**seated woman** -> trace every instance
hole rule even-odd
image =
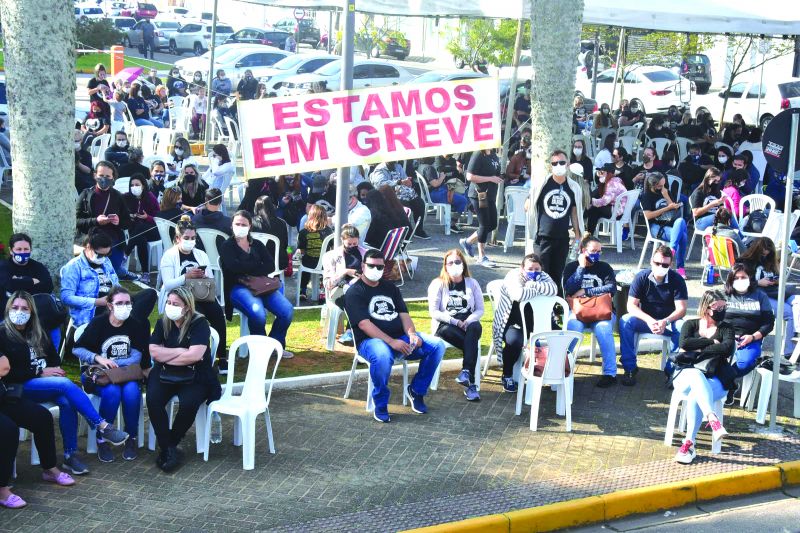
[[[583,170],[582,176],[588,181],[590,182],[593,174],[593,163],[587,152],[584,140],[579,138],[572,141],[572,148],[570,156],[570,163],[578,163],[582,166]]]
[[[724,187],[722,191],[725,197],[725,204],[737,217],[740,212],[740,204],[742,197],[748,195],[748,184],[749,176],[746,170],[742,169],[734,169],[723,175],[723,183]],[[745,209],[745,214],[748,212]]]
[[[181,209],[184,211],[189,211],[194,214],[198,208],[202,206],[205,202],[205,194],[209,187],[205,182],[199,179],[199,172],[196,165],[191,164],[184,165],[178,185],[181,192]]]
[[[601,168],[597,169],[597,185],[595,189],[591,194],[591,204],[586,212],[588,221],[587,228],[590,234],[594,234],[600,219],[605,218],[611,219],[622,215],[622,212],[616,212],[612,218],[612,212],[616,198],[625,193],[626,189],[621,178],[615,175],[615,165],[610,163]],[[622,202],[620,208],[624,210],[624,202]]]
[[[91,365],[99,365],[108,368],[124,367],[138,365],[145,369],[150,367],[147,345],[150,327],[148,323],[143,322],[131,316],[132,306],[131,296],[128,290],[120,286],[115,286],[106,297],[108,311],[105,316],[96,316],[87,326],[80,338],[76,342],[72,352],[81,362],[82,370]],[[128,461],[136,459],[138,450],[137,436],[141,403],[140,379],[114,384],[96,385],[82,373],[81,380],[85,391],[100,396],[99,414],[112,424],[122,403],[125,432],[130,436],[123,451],[123,458]],[[98,459],[102,462],[113,462],[115,458],[109,442],[98,436],[97,441],[97,449]]]
[[[322,250],[322,242],[334,232],[328,225],[328,220],[326,212],[320,205],[312,205],[308,213],[308,217],[303,228],[299,231],[296,253],[300,255],[301,264],[307,268],[315,268],[319,263],[320,257],[328,250]],[[300,300],[308,300],[306,295],[308,283],[311,278],[311,274],[307,272],[303,272],[300,281]]]
[[[666,176],[659,172],[652,172],[647,175],[645,189],[640,198],[643,214],[649,222],[649,227],[651,235],[656,238],[668,241],[676,256],[677,273],[686,279],[686,275],[684,266],[686,257],[688,237],[686,222],[681,215],[681,204],[673,202],[666,186]]]
[[[701,183],[692,193],[689,199],[692,212],[694,219],[695,228],[699,230],[705,230],[713,225],[714,221],[714,217],[718,209],[724,205],[725,201],[721,188],[721,178],[719,170],[715,168],[710,168],[706,172]]]
[[[475,373],[478,360],[482,327],[480,321],[484,311],[483,296],[480,285],[475,279],[470,276],[466,259],[460,249],[450,249],[445,255],[439,277],[434,279],[428,287],[428,306],[436,336],[463,351],[462,369],[456,379],[457,383],[465,387],[464,394],[468,401],[480,401],[480,396],[475,383]]]
[[[734,356],[735,369],[738,376],[743,376],[747,374],[755,367],[757,359],[761,355],[763,339],[773,330],[775,318],[768,297],[758,286],[755,280],[748,272],[744,264],[740,262],[733,265],[725,283],[725,293],[727,297],[727,308],[725,316],[726,322],[732,326],[736,336],[737,344]]]
[[[360,245],[360,235],[358,229],[353,224],[344,224],[341,231],[341,245],[326,252],[323,256],[323,277],[322,281],[327,301],[332,302],[340,309],[344,311],[344,294],[352,283],[358,280],[361,273],[363,257],[368,249]],[[348,328],[338,339],[343,344],[353,343],[352,329]]]
[[[565,295],[569,298],[594,297],[609,294],[613,303],[613,298],[616,291],[616,279],[614,269],[607,263],[601,260],[602,247],[600,241],[587,233],[580,243],[580,254],[577,260],[566,265],[562,281]],[[582,332],[589,328],[594,334],[600,347],[603,364],[602,376],[596,385],[601,388],[606,388],[615,384],[617,372],[615,343],[613,333],[613,325],[616,319],[613,309],[609,320],[600,320],[592,322],[583,322],[572,312],[566,328],[571,331]]]
[[[161,160],[153,160],[149,168],[150,175],[150,179],[148,179],[148,190],[158,198],[163,193],[165,188],[164,185],[166,177],[166,164]]]
[[[181,190],[177,187],[171,187],[166,189],[165,189],[162,195],[159,207],[160,209],[158,217],[168,220],[175,223],[185,213],[180,207],[182,196]]]
[[[287,222],[278,216],[276,212],[276,208],[269,196],[265,195],[258,198],[255,203],[252,231],[262,233],[268,233],[278,238],[280,245],[278,252],[278,264],[280,270],[285,270],[289,265],[289,259],[287,249],[289,246],[289,242]]]
[[[163,129],[164,125],[160,119],[150,115],[150,107],[141,94],[141,86],[137,83],[133,83],[130,88],[127,101],[128,107],[134,120],[135,126],[155,126]]]
[[[496,353],[502,358],[503,373],[502,380],[504,392],[517,392],[518,383],[513,379],[513,369],[522,352],[525,342],[522,331],[523,319],[519,303],[539,295],[554,296],[557,292],[557,285],[548,274],[542,271],[540,257],[536,254],[529,254],[524,257],[519,269],[513,269],[504,278],[499,300],[495,309],[492,330],[492,339]],[[533,329],[533,312],[528,308],[524,317],[526,329],[530,335]]]
[[[142,174],[134,174],[129,180],[129,191],[122,196],[131,217],[131,223],[128,228],[129,234],[128,242],[125,251],[125,257],[129,256],[136,248],[139,263],[142,270],[140,280],[145,284],[149,283],[149,249],[148,242],[154,242],[160,240],[153,217],[159,216],[159,205],[157,199],[148,189],[147,179]]]
[[[695,443],[697,434],[703,420],[707,421],[712,432],[713,441],[717,441],[727,433],[714,411],[714,403],[726,396],[726,391],[732,387],[736,374],[728,363],[728,359],[735,350],[734,330],[728,323],[723,321],[726,317],[725,295],[718,291],[707,291],[703,294],[698,310],[698,318],[686,320],[682,326],[679,344],[680,352],[676,358],[671,378],[675,393],[685,393],[689,399],[684,409],[687,414],[687,429],[686,436],[674,459],[679,463],[690,464],[696,456]]]
[[[729,238],[736,242],[740,254],[746,250],[746,246],[741,237],[741,234],[736,224],[735,220],[728,209],[721,207],[716,210],[713,222],[712,231],[712,235],[716,235]]]
[[[76,475],[86,474],[90,470],[77,453],[78,413],[82,415],[90,426],[96,429],[100,438],[116,446],[125,443],[129,435],[115,428],[97,413],[87,395],[67,377],[65,372],[60,366],[60,360],[50,340],[39,324],[32,296],[21,290],[11,295],[5,309],[4,321],[0,329],[0,352],[8,358],[10,369],[3,382],[23,385],[23,398],[36,402],[53,402],[59,406],[59,423],[63,440],[64,458],[62,468]]]
[[[274,191],[277,201],[272,203],[277,206],[277,215],[293,228],[297,228],[306,208],[308,193],[307,188],[303,185],[301,177],[298,173],[280,176]]]
[[[180,442],[191,427],[202,404],[219,399],[221,395],[221,387],[212,367],[212,356],[210,348],[210,326],[204,316],[196,311],[192,294],[185,287],[176,287],[168,292],[164,315],[156,324],[150,340],[149,351],[155,363],[148,377],[146,398],[149,417],[154,429],[160,451],[156,459],[156,465],[165,472],[170,472],[178,468],[183,462],[183,454],[178,448]],[[171,427],[166,405],[176,395],[179,401],[179,407]]]
[[[380,248],[388,232],[393,229],[404,226],[410,226],[409,220],[405,212],[390,208],[383,194],[378,190],[373,189],[368,192],[365,204],[369,208],[372,218],[365,240],[366,244],[374,248]]]
[[[19,440],[19,429],[23,428],[31,431],[39,454],[40,464],[43,470],[42,479],[63,486],[75,485],[74,479],[66,473],[59,470],[56,466],[57,460],[54,430],[52,416],[48,409],[38,403],[22,398],[12,402],[6,401],[0,402],[0,507],[11,509],[18,509],[27,505],[26,501],[12,492],[11,482]],[[0,356],[0,379],[11,370],[7,356]],[[0,380],[0,389],[6,385]]]
[[[293,317],[293,307],[280,290],[257,296],[253,294],[244,282],[250,277],[268,276],[274,269],[274,259],[267,250],[264,244],[250,236],[252,217],[248,211],[238,211],[234,214],[232,223],[233,236],[228,238],[220,248],[220,264],[224,279],[225,309],[226,319],[231,320],[234,307],[246,316],[251,335],[266,335],[267,310],[276,316],[268,335],[282,344],[284,348],[284,358],[292,358],[293,354],[285,350],[286,334]]]
[[[83,252],[68,262],[61,270],[61,284],[60,299],[67,306],[75,327],[88,323],[95,315],[105,313],[107,309],[106,297],[114,286],[119,285],[119,281],[108,258],[111,248],[111,239],[107,234],[92,229],[86,239]],[[139,291],[133,298],[133,308],[132,315],[146,322],[155,305],[158,296],[155,290],[149,288]]]
[[[197,162],[192,154],[191,147],[187,139],[180,137],[175,140],[173,148],[169,156],[166,160],[168,181],[165,183],[165,187],[169,188],[177,183],[178,179],[182,172],[185,165],[191,164],[196,166]]]
[[[213,279],[213,274],[207,254],[196,247],[198,240],[195,227],[185,214],[177,224],[174,239],[174,246],[165,251],[162,257],[160,265],[160,272],[163,285],[161,301],[158,309],[163,311],[166,295],[172,289],[185,286],[188,280],[197,279]],[[225,315],[222,308],[214,298],[208,301],[195,301],[195,309],[204,315],[214,329],[218,332],[220,340],[220,346],[227,346]],[[224,349],[217,354],[217,358],[220,374],[227,375],[228,368],[227,355]]]
[[[203,176],[203,181],[211,188],[217,188],[225,194],[236,172],[235,164],[231,160],[227,147],[222,144],[216,144],[212,148],[208,158],[209,166]]]

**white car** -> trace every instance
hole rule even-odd
[[[657,66],[639,66],[633,65],[625,69],[624,80],[624,96],[632,105],[635,101],[645,114],[664,113],[673,105],[679,108],[690,106],[692,95],[692,82],[669,69]],[[598,104],[607,103],[615,107],[611,101],[614,84],[615,69],[607,69],[597,75],[596,98]],[[584,76],[577,76],[576,90],[583,95],[591,95],[591,87],[592,81]],[[619,80],[616,86],[615,102],[619,100],[620,85]]]
[[[159,13],[159,17],[167,19],[176,20],[180,21],[187,20],[193,18],[187,8],[173,6],[169,6],[166,10]]]
[[[740,113],[747,125],[758,125],[763,131],[775,115],[785,109],[792,108],[800,108],[800,78],[793,78],[789,77],[776,82],[766,82],[762,85],[759,78],[735,82],[728,92],[728,100],[725,112],[725,121],[729,122],[735,114]],[[715,119],[719,121],[726,91],[720,91],[717,98],[710,97],[702,106],[698,106],[695,112],[702,110],[710,112]]]
[[[169,52],[179,55],[187,51],[191,51],[196,55],[201,55],[210,47],[212,32],[212,25],[198,22],[186,22],[175,34],[169,43]],[[217,23],[215,41],[215,45],[221,45],[230,35],[234,33],[233,28],[229,25]]]
[[[413,77],[406,69],[384,61],[377,60],[355,59],[353,69],[353,89],[397,85],[410,81]],[[291,95],[308,93],[313,83],[325,82],[327,90],[336,91],[340,89],[340,82],[342,61],[340,59],[331,62],[312,73],[296,75],[288,78],[283,84],[278,95]]]
[[[252,70],[254,78],[258,78],[266,73],[276,64],[292,54],[276,48],[263,45],[236,45],[215,55],[213,72],[222,69],[235,87],[239,80],[243,77],[246,70]],[[192,78],[196,70],[203,72],[204,79],[207,78],[209,56],[198,58],[205,60],[189,63],[180,62],[176,63],[183,77],[188,80]]]
[[[77,5],[74,8],[75,20],[97,20],[105,18],[105,14],[102,8],[95,5],[87,4]]]
[[[263,71],[260,75],[260,81],[266,84],[268,92],[278,92],[284,81],[291,77],[299,74],[312,73],[324,66],[334,61],[341,59],[341,56],[327,55],[306,55],[292,54],[276,63],[271,67]]]
[[[490,77],[487,75],[482,73],[459,70],[455,70],[451,71],[430,71],[419,75],[408,82],[411,83],[433,83],[445,81],[454,81]]]
[[[181,59],[175,62],[174,66],[179,69],[181,76],[188,80],[193,77],[195,71],[202,71],[205,78],[209,67],[210,51],[206,51],[202,56],[192,57]],[[226,44],[215,47],[215,63],[219,62],[226,54],[231,53],[237,49],[241,49],[247,45],[235,44]]]

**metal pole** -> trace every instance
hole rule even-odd
[[[335,33],[333,27],[333,10],[329,11],[328,33],[327,44],[326,42],[327,53],[330,54],[332,47],[332,41],[334,37]]]
[[[208,76],[206,113],[205,136],[205,150],[208,151],[211,142],[212,122],[212,108],[214,96],[211,87],[214,74],[213,72],[215,59],[215,44],[217,21],[217,16],[218,0],[214,0],[213,8],[212,27]],[[232,135],[234,132],[228,132]]]
[[[761,94],[764,94],[765,92],[763,88],[763,79],[765,58],[765,54],[766,53],[762,52],[762,62],[760,68],[760,77],[759,90],[757,110],[756,119],[758,120],[760,116],[760,110],[762,99]]]
[[[591,94],[591,99],[596,99],[596,89],[597,81],[600,50],[599,43],[599,31],[595,31],[594,50],[593,73],[592,81]]]
[[[625,28],[623,27],[620,31],[620,36],[618,45],[618,49],[616,61],[615,74],[612,90],[611,100],[609,104],[611,106],[612,110],[616,108],[614,104],[614,99],[616,94],[616,90],[617,80],[620,75],[621,60],[622,56],[622,51],[624,44],[624,40]]]
[[[354,59],[355,7],[355,0],[344,0],[345,11],[344,25],[342,39],[342,62],[340,90],[352,90],[353,65]],[[350,166],[339,168],[337,174],[337,192],[334,237],[336,246],[341,245],[341,227],[347,223],[349,196]]]
[[[794,113],[792,117],[789,147],[789,159],[786,180],[786,190],[784,210],[784,226],[783,230],[781,272],[779,279],[779,290],[777,300],[776,326],[773,353],[772,394],[770,400],[770,431],[776,431],[779,382],[784,330],[783,316],[785,303],[786,281],[788,273],[788,244],[792,229],[791,224],[792,191],[795,171],[797,153],[798,127],[800,123],[800,114]]]

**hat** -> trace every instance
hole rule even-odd
[[[569,167],[570,172],[574,175],[580,176],[582,177],[584,173],[584,169],[582,165],[582,164],[575,162],[577,163],[572,163]]]
[[[606,163],[601,167],[597,169],[597,170],[605,172],[609,172],[613,173],[616,172],[616,166],[612,163]]]
[[[328,183],[328,179],[324,175],[317,173],[312,176],[312,182],[311,193],[323,193],[326,189]]]

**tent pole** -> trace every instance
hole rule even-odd
[[[615,74],[612,90],[611,100],[609,103],[612,109],[612,110],[617,108],[614,105],[614,101],[616,93],[617,80],[620,76],[620,69],[621,65],[622,51],[624,44],[625,29],[623,26],[620,30],[620,34],[618,46],[618,50],[616,59]]]
[[[592,77],[591,98],[596,100],[596,90],[599,61],[600,50],[599,43],[599,30],[595,32],[594,47],[594,55],[592,69],[593,76]]]
[[[781,249],[781,274],[779,278],[779,287],[777,301],[776,325],[773,352],[772,392],[770,406],[770,431],[776,431],[779,383],[780,374],[779,370],[782,357],[784,328],[783,316],[785,304],[786,280],[788,273],[788,264],[787,259],[788,244],[792,229],[791,224],[792,193],[797,153],[798,127],[800,123],[800,114],[794,113],[792,117],[789,147],[789,157],[786,181],[786,190],[784,210],[784,224]]]
[[[212,82],[214,74],[215,50],[216,46],[215,43],[217,24],[217,16],[218,0],[214,0],[213,7],[212,29],[208,74],[206,113],[205,132],[204,143],[205,141],[205,151],[208,152],[211,143],[212,121],[212,109],[213,101],[215,96],[211,90]],[[230,136],[234,133],[229,132]]]
[[[334,37],[333,22],[333,10],[329,11],[328,33],[327,44],[326,42],[327,53],[330,54],[332,47],[332,41]]]
[[[355,12],[355,0],[344,0],[344,24],[342,40],[342,61],[340,90],[352,90],[353,80]],[[341,227],[347,223],[349,196],[350,166],[338,168],[337,177],[337,187],[335,221],[334,238],[335,246],[341,246]]]

